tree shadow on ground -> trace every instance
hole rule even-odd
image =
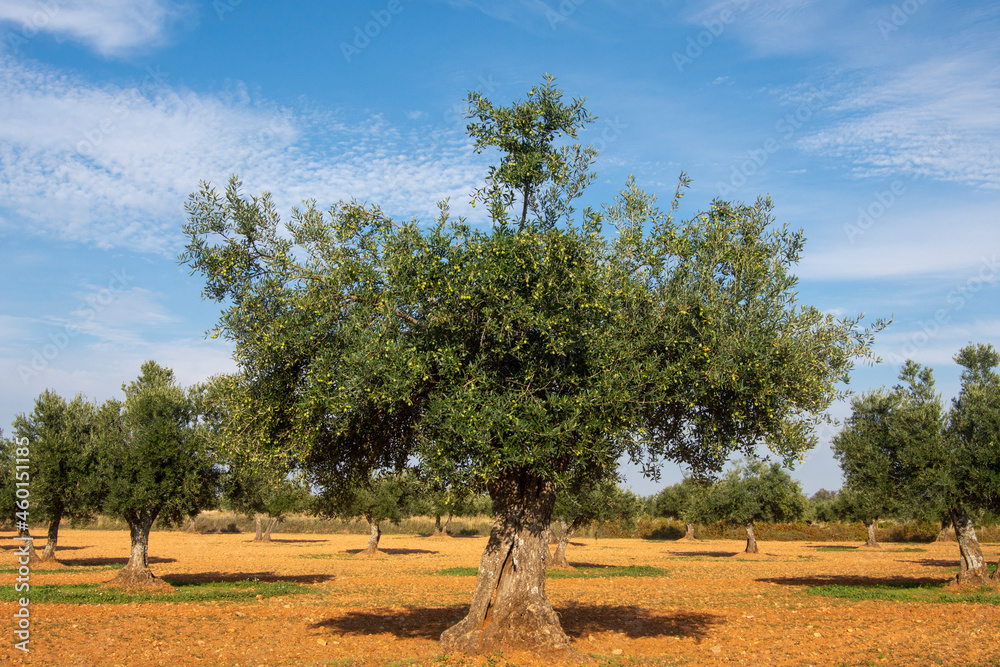
[[[947,580],[937,577],[905,577],[901,576],[881,577],[846,575],[830,575],[826,576],[760,578],[755,581],[780,585],[797,586],[826,586],[833,585],[869,587],[874,586],[885,586],[901,588],[916,587],[929,584],[939,584]]]
[[[441,608],[411,607],[401,611],[350,611],[340,617],[331,618],[311,624],[310,628],[326,628],[338,634],[357,635],[366,635],[388,633],[400,638],[413,638],[438,639],[445,630],[459,621],[468,613],[469,605]]]
[[[252,580],[256,580],[265,583],[286,582],[304,584],[314,584],[335,580],[335,575],[319,574],[287,575],[279,575],[272,572],[208,572],[193,574],[169,574],[159,577],[173,585],[196,583],[242,582]]]
[[[90,546],[58,546],[56,550],[56,554],[66,551],[83,550],[81,549],[93,548]],[[45,538],[34,538],[34,546],[37,552],[43,550],[45,546]],[[20,545],[13,545],[11,546],[0,546],[0,549],[7,550],[15,550],[20,549]]]
[[[116,558],[96,557],[94,558],[70,558],[68,559],[58,558],[59,562],[68,566],[102,566],[119,564],[123,566],[127,564],[129,559],[126,557]],[[148,562],[150,565],[155,564],[172,563],[177,562],[175,558],[167,558],[152,556],[148,556]]]
[[[295,543],[321,543],[326,542],[329,540],[321,539],[290,539],[276,538],[272,537],[269,543],[284,543],[288,544]],[[252,538],[245,541],[245,543],[256,543]],[[259,541],[258,544],[269,544],[265,541]]]
[[[722,617],[711,614],[692,612],[657,612],[630,605],[600,605],[572,604],[556,608],[564,630],[569,636],[577,638],[596,633],[609,632],[621,633],[631,638],[670,636],[692,638],[699,640],[706,636],[711,627],[725,622]],[[337,634],[352,635],[390,634],[400,638],[438,639],[445,630],[461,620],[468,612],[468,605],[443,608],[411,607],[401,611],[350,611],[339,617],[324,620],[311,624],[310,628],[325,628]]]
[[[717,551],[665,551],[669,554],[682,557],[715,557],[722,558],[736,556],[739,552]]]
[[[439,551],[422,549],[392,548],[384,548],[380,547],[377,551],[378,553],[390,555],[401,555],[424,554],[436,554],[440,553]],[[353,555],[363,552],[366,549],[349,549],[344,552]]]
[[[929,567],[956,568],[960,565],[958,559],[937,559],[923,558],[925,559],[899,560],[895,562],[906,563],[913,563]]]
[[[574,638],[600,632],[615,632],[634,638],[669,636],[702,639],[712,626],[724,623],[723,617],[712,614],[682,611],[662,612],[631,605],[599,605],[570,603],[556,608],[565,632]]]

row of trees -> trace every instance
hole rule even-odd
[[[78,395],[69,401],[48,389],[36,398],[33,412],[15,417],[12,440],[1,439],[0,492],[5,520],[15,517],[15,455],[18,440],[28,445],[29,517],[48,524],[45,551],[32,557],[44,561],[55,559],[60,526],[64,520],[87,520],[100,513],[128,522],[131,536],[131,558],[118,580],[131,585],[149,580],[148,539],[153,522],[170,525],[219,505],[255,518],[255,541],[269,541],[272,528],[289,512],[309,512],[346,519],[363,518],[370,524],[371,538],[365,553],[375,553],[384,522],[398,522],[415,515],[436,517],[435,536],[446,535],[453,516],[492,515],[492,501],[468,487],[452,488],[421,478],[411,470],[377,475],[334,496],[314,496],[308,486],[280,470],[253,465],[247,460],[226,455],[233,450],[218,438],[226,432],[219,420],[216,382],[184,390],[177,386],[171,371],[148,361],[137,380],[124,388],[126,399],[97,405]],[[577,530],[593,521],[635,522],[642,505],[638,497],[607,480],[595,487],[584,486],[562,495],[553,515],[562,528],[558,552],[564,564],[567,539]]]
[[[154,522],[177,523],[215,501],[220,478],[202,417],[205,398],[204,387],[182,388],[176,382],[172,372],[150,361],[143,364],[138,379],[122,387],[125,401],[112,399],[98,406],[78,396],[69,401],[48,390],[39,396],[30,415],[18,414],[13,423],[13,440],[3,441],[9,463],[19,446],[26,443],[30,494],[21,508],[33,520],[48,521],[47,542],[41,559],[55,558],[61,521],[84,518],[99,512],[127,522],[131,539],[130,559],[114,580],[127,586],[151,580],[148,564],[148,535]],[[18,526],[23,532],[28,528],[23,522]]]
[[[935,390],[932,369],[909,360],[902,368],[898,385],[869,392],[852,401],[852,415],[833,442],[834,452],[841,464],[845,479],[844,491],[855,517],[871,527],[878,518],[903,512],[952,524],[959,544],[961,570],[958,582],[984,583],[991,578],[976,535],[972,515],[978,512],[1000,512],[1000,376],[996,371],[1000,356],[990,344],[969,344],[954,357],[962,368],[960,392],[947,409],[940,395]]]

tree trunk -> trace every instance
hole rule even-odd
[[[255,528],[255,535],[253,539],[254,542],[259,542],[263,541],[262,514],[258,513],[254,514]]]
[[[370,535],[366,549],[362,553],[362,555],[369,556],[376,554],[378,551],[378,546],[381,535],[381,530],[379,524],[370,517],[366,517],[370,527]]]
[[[453,518],[453,514],[449,513],[442,527],[441,515],[435,515],[435,529],[431,536],[436,538],[451,537],[448,533],[448,528]]]
[[[441,635],[441,646],[447,652],[485,653],[509,649],[530,651],[534,653],[567,650],[571,646],[545,593],[545,562],[548,555],[549,526],[556,497],[555,484],[522,471],[505,473],[487,486],[497,514],[488,543],[481,559],[476,587],[467,617]]]
[[[568,568],[571,567],[566,558],[565,554],[569,541],[572,536],[578,529],[580,523],[578,519],[574,519],[568,527],[564,521],[560,521],[562,528],[558,543],[552,561],[552,567]]]
[[[39,561],[50,561],[55,560],[55,555],[58,539],[58,531],[61,520],[61,516],[57,515],[53,520],[49,522],[47,534],[47,539],[45,547]]]
[[[867,532],[867,540],[865,546],[873,548],[881,548],[877,541],[875,531],[877,523],[876,520],[864,521]]]
[[[27,545],[28,564],[31,565],[41,562],[41,558],[38,554],[34,547],[33,539],[28,528],[18,528],[18,538],[20,538],[21,545]],[[22,553],[19,547],[18,553]],[[27,538],[26,540],[22,538]]]
[[[280,517],[270,517],[266,528],[262,537],[262,542],[271,542],[271,532],[274,527],[279,521]]]
[[[752,521],[745,524],[745,528],[747,539],[745,553],[750,553],[754,554],[758,553],[758,548],[755,536],[753,523]]]
[[[958,541],[960,552],[960,571],[956,578],[956,584],[975,584],[979,585],[989,583],[989,577],[987,564],[983,556],[973,523],[963,506],[959,505],[954,507],[949,511]]]
[[[684,537],[681,539],[693,541],[698,540],[695,536],[695,527],[693,523],[685,523],[686,528]]]
[[[945,519],[941,521],[941,529],[936,539],[939,542],[948,542],[953,541],[954,535],[954,530],[949,520]]]
[[[149,535],[155,516],[147,514],[128,518],[131,543],[130,557],[125,567],[108,583],[129,587],[153,584],[156,580],[151,571],[148,564],[148,543]]]

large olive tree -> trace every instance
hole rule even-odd
[[[719,470],[732,451],[750,452],[765,441],[782,457],[794,458],[813,444],[812,427],[859,355],[868,354],[871,332],[857,330],[857,319],[838,320],[796,303],[792,267],[804,244],[801,234],[773,227],[769,200],[741,206],[718,201],[686,223],[673,219],[682,188],[666,214],[632,181],[608,207],[575,211],[573,203],[592,179],[593,150],[570,142],[591,119],[580,99],[566,102],[550,77],[505,107],[471,93],[468,125],[476,150],[499,157],[472,201],[487,207],[493,226],[483,231],[450,216],[446,203],[434,223],[395,222],[375,206],[340,202],[325,214],[310,202],[283,227],[269,195],[245,197],[235,176],[223,194],[206,184],[189,200],[188,245],[180,260],[205,277],[205,296],[226,304],[215,333],[232,340],[247,390],[238,410],[261,456],[295,456],[325,490],[355,487],[377,470],[400,469],[416,458],[425,474],[443,482],[486,487],[497,513],[467,617],[442,635],[445,650],[487,651],[506,646],[563,648],[570,644],[544,591],[548,529],[558,489],[574,479],[603,477],[625,452],[654,476],[664,460],[680,461],[699,471]]]

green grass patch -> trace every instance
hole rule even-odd
[[[585,578],[641,577],[650,577],[665,576],[669,570],[648,566],[611,566],[607,567],[582,567],[571,569],[547,569],[546,576],[552,579]],[[437,571],[432,574],[447,576],[475,576],[479,573],[477,568],[467,567],[457,567]]]
[[[848,546],[822,546],[820,547],[816,547],[817,552],[818,551],[834,552],[841,551],[854,551],[858,549],[858,547]]]
[[[93,604],[120,604],[136,602],[188,602],[197,603],[213,601],[242,601],[254,599],[259,595],[265,598],[290,595],[315,593],[319,592],[303,585],[289,582],[263,582],[255,580],[233,582],[183,582],[174,585],[175,590],[171,592],[153,592],[133,591],[90,584],[58,585],[32,585],[28,592],[15,592],[14,586],[0,586],[0,601],[13,601],[21,597],[28,597],[32,603]]]
[[[947,590],[945,583],[907,582],[890,583],[866,586],[852,585],[830,585],[813,587],[807,590],[807,594],[853,600],[882,600],[902,602],[951,603],[1000,604],[1000,593],[992,587],[982,587],[960,591]]]
[[[923,548],[919,548],[907,547],[908,548],[896,549],[887,549],[886,552],[901,553],[925,552],[928,550]]]

